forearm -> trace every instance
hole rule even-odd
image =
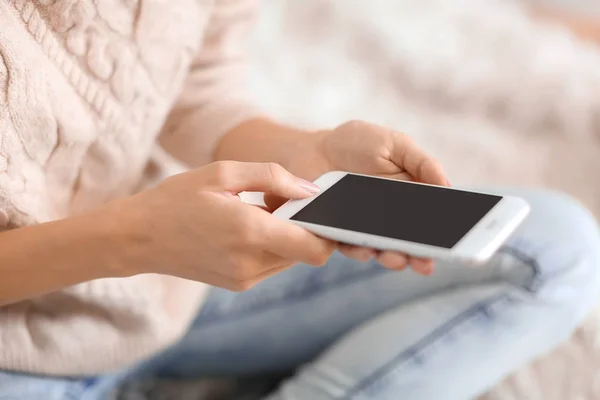
[[[6,231],[0,234],[0,306],[41,295],[83,282],[105,277],[119,276],[118,253],[114,233],[110,220],[91,215],[86,215],[48,223]]]
[[[542,6],[541,5],[533,7],[533,13],[536,18],[545,21],[562,24],[582,39],[600,42],[600,16],[596,15],[591,15],[585,14],[584,10],[577,9],[573,10],[566,6]]]
[[[292,172],[301,173],[303,159],[297,155],[310,153],[316,147],[314,142],[319,139],[317,133],[299,130],[265,119],[254,119],[243,123],[226,134],[218,143],[215,149],[214,156],[214,161],[227,160],[232,160],[250,162],[276,162]]]

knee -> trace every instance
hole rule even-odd
[[[597,263],[600,255],[600,232],[596,218],[592,214],[582,203],[570,196],[561,192],[545,191],[540,191],[540,199],[532,201],[532,214],[533,222],[540,224],[540,228],[547,231],[548,239],[541,244],[552,244],[561,248],[570,249],[573,256],[579,255],[583,258],[589,259],[591,266],[589,273],[600,276]]]
[[[548,230],[551,235],[558,236],[557,240],[566,241],[580,247],[586,247],[586,251],[598,252],[600,241],[600,232],[596,218],[592,214],[583,204],[576,199],[562,192],[548,191],[539,190],[539,194],[540,200],[533,200],[533,218],[538,213],[537,219],[544,218],[543,224]]]
[[[598,301],[600,293],[600,232],[595,218],[581,203],[565,194],[541,190],[532,190],[523,195],[530,202],[532,209],[530,218],[523,226],[523,236],[528,243],[522,244],[527,248],[537,264],[538,295],[542,298],[552,302],[562,309],[575,324],[579,323]]]

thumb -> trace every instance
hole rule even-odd
[[[301,178],[295,176],[276,163],[246,163],[230,161],[212,163],[208,166],[217,190],[236,194],[245,191],[263,192],[268,196],[276,196],[288,199],[300,199],[309,197],[316,194],[320,191],[319,187],[312,183]]]

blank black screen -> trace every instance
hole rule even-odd
[[[482,218],[500,201],[501,197],[382,179],[378,179],[354,175],[347,175],[320,195],[307,206],[293,216],[293,220],[338,228],[446,248],[451,248]]]

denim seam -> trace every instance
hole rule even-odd
[[[469,322],[475,317],[481,314],[488,316],[487,308],[503,301],[510,300],[510,296],[506,294],[502,294],[479,302],[466,309],[461,313],[455,316],[437,328],[412,346],[409,347],[376,370],[372,374],[358,382],[357,385],[345,394],[340,400],[350,400],[355,396],[359,396],[371,387],[397,368],[401,364],[415,357],[436,342],[446,336],[449,332],[458,327]]]
[[[207,325],[212,325],[229,322],[229,320],[247,317],[252,313],[263,312],[277,308],[287,306],[291,303],[303,300],[314,295],[318,295],[329,291],[333,289],[338,289],[363,280],[366,278],[373,278],[385,273],[391,273],[394,271],[382,269],[371,269],[355,275],[334,281],[324,286],[307,286],[306,290],[300,291],[260,306],[244,308],[228,314],[221,318],[216,315],[211,316],[210,314],[201,317],[202,321],[195,326],[199,327]]]
[[[332,282],[326,286],[325,290],[323,286],[309,286],[304,290],[281,298],[276,301],[253,307],[239,309],[220,318],[218,314],[214,316],[207,312],[207,315],[201,316],[203,320],[195,326],[213,325],[221,323],[226,323],[232,319],[237,319],[245,317],[252,313],[262,312],[289,305],[291,303],[299,301],[323,291],[327,291],[331,289],[337,289],[364,279],[374,277],[386,273],[397,273],[397,271],[386,270],[382,267],[381,269],[372,269]],[[498,252],[510,255],[529,266],[533,269],[533,277],[531,283],[524,288],[528,291],[534,293],[541,283],[539,278],[540,274],[540,269],[537,261],[534,257],[527,254],[516,246],[503,246]]]
[[[303,381],[308,385],[315,391],[323,394],[328,397],[332,397],[333,396],[332,392],[318,382],[313,376],[317,375],[318,377],[317,371],[310,371],[313,372],[302,377]],[[340,383],[336,380],[332,381],[328,374],[325,378],[331,384],[339,389],[343,391],[348,391],[348,385]]]
[[[515,246],[503,246],[499,251],[499,252],[513,257],[519,261],[530,267],[533,271],[533,275],[529,284],[523,287],[530,293],[536,293],[542,284],[541,273],[541,269],[538,260],[532,255],[528,254],[519,248]]]
[[[436,341],[444,337],[447,332],[460,325],[469,321],[479,313],[487,314],[487,307],[504,300],[510,300],[510,296],[503,294],[475,304],[442,325],[426,336],[414,345],[409,347],[361,381],[340,400],[351,400],[350,396],[359,395],[396,368],[401,363],[409,359],[425,349]],[[540,278],[540,268],[537,259],[514,246],[504,246],[498,251],[513,257],[522,262],[533,270],[533,276],[531,282],[525,289],[530,292],[534,293],[539,286]]]

